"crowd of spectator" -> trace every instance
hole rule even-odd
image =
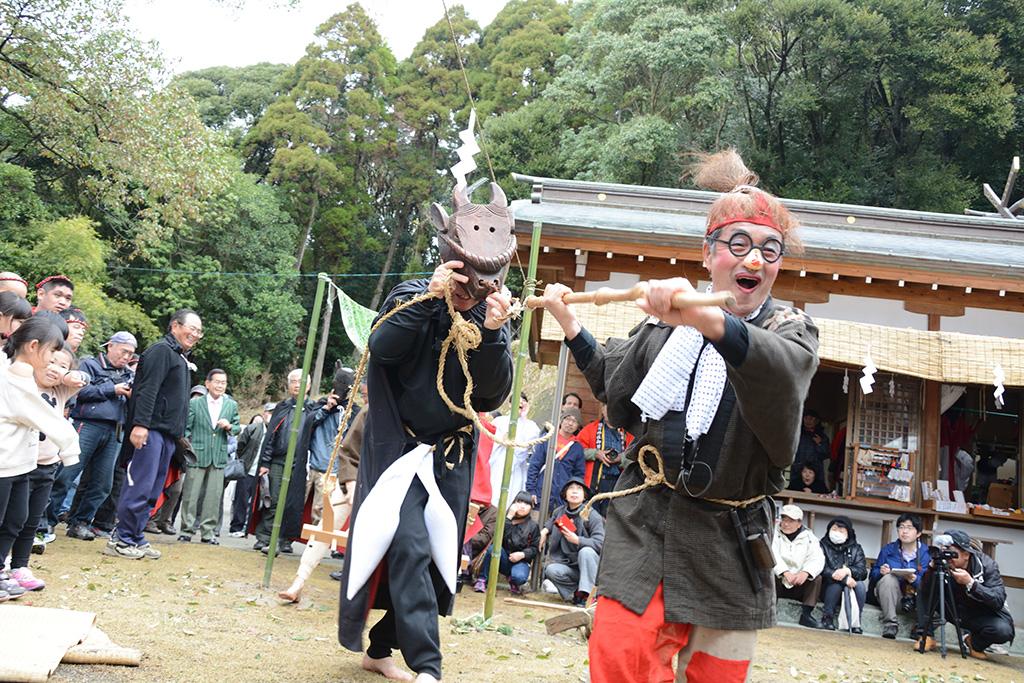
[[[119,330],[103,341],[96,356],[76,357],[90,327],[86,315],[74,305],[74,283],[64,275],[48,276],[35,286],[36,306],[27,302],[28,283],[15,273],[0,273],[0,514],[0,603],[46,586],[30,569],[30,554],[43,553],[63,523],[67,537],[86,543],[100,539],[107,555],[136,560],[161,558],[146,534],[173,535],[182,543],[220,544],[227,484],[234,482],[227,530],[232,537],[255,536],[255,551],[289,553],[304,518],[318,525],[323,515],[326,483],[337,530],[348,516],[362,439],[360,427],[345,437],[345,455],[328,471],[354,372],[337,366],[331,392],[316,402],[300,394],[301,370],[288,374],[283,401],[266,404],[244,427],[224,369],[210,369],[202,384],[192,385],[191,351],[203,336],[202,319],[191,309],[173,313],[165,335],[141,352],[133,334]],[[469,562],[464,576],[478,593],[486,590],[492,557],[499,557],[498,572],[515,596],[527,591],[533,571],[544,590],[581,607],[592,599],[604,537],[605,500],[581,514],[591,496],[613,489],[634,436],[609,425],[603,405],[596,420],[583,424],[581,397],[567,394],[552,438],[514,452],[508,508],[498,511],[506,447],[499,442],[510,430],[511,416],[485,416],[488,432],[481,435],[473,496],[474,512],[463,550]],[[937,564],[951,577],[952,618],[967,630],[966,652],[982,659],[988,647],[1013,640],[1013,625],[998,567],[964,531],[949,531],[939,550],[924,543],[922,520],[909,512],[896,519],[897,539],[884,546],[870,566],[849,517],[832,518],[819,540],[796,505],[784,505],[771,546],[777,596],[799,600],[801,626],[863,633],[862,615],[868,602],[879,606],[882,637],[897,638],[901,613],[916,618],[910,634],[923,652],[933,649]],[[830,448],[816,413],[808,409],[791,473],[790,488],[820,493],[828,492]],[[271,532],[285,466],[291,421],[300,400],[304,402],[297,458],[278,547],[270,548]],[[280,596],[296,602],[305,580],[329,547],[310,543],[293,586]],[[517,406],[516,441],[537,440],[543,432],[528,416],[529,400],[523,393]],[[506,518],[500,551],[494,556],[492,541],[500,513]],[[552,482],[545,501],[544,479]]]

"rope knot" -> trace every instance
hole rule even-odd
[[[456,314],[452,319],[452,323],[451,334],[456,348],[462,351],[467,351],[475,349],[482,343],[482,334],[480,329],[474,324],[465,319],[461,314]]]
[[[638,453],[636,461],[645,477],[644,481],[640,484],[631,488],[597,494],[588,501],[581,511],[580,516],[585,520],[589,519],[589,515],[594,503],[600,500],[617,498],[638,493],[646,489],[664,485],[671,489],[675,489],[674,485],[666,480],[664,462],[660,453],[653,445],[648,444],[643,446]],[[651,453],[655,459],[655,466],[651,467],[646,461],[645,456]]]

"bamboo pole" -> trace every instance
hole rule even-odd
[[[484,612],[484,618],[489,619],[493,614],[497,582],[508,502],[508,488],[512,469],[514,447],[510,445],[506,447],[504,467],[498,505],[497,524],[492,541],[490,562]],[[533,310],[528,307],[524,312],[520,329],[519,350],[515,359],[511,400],[512,409],[509,422],[508,440],[514,443],[519,415],[519,403],[525,362],[529,355],[528,348]],[[536,274],[539,255],[542,222],[534,222],[532,227],[531,248],[527,279],[524,285],[524,298],[527,291],[526,287],[536,281]]]
[[[327,305],[322,324],[320,335],[320,341],[314,366],[312,378],[313,396],[319,396],[328,340],[328,336],[336,293],[332,290],[327,293]]]
[[[563,301],[568,304],[579,303],[587,303],[600,306],[613,302],[631,302],[646,295],[646,283],[641,282],[626,290],[603,287],[598,290],[590,292],[568,292],[563,297]],[[702,306],[731,306],[736,302],[729,292],[702,293],[694,292],[685,293],[681,292],[674,295],[672,299],[673,307],[679,309]],[[527,309],[543,307],[544,303],[543,296],[526,296],[525,305]]]
[[[274,560],[277,553],[282,519],[287,495],[306,395],[308,375],[312,361],[318,322],[323,301],[324,292],[328,277],[325,273],[319,273],[314,305],[309,324],[299,389],[291,425],[282,480],[278,496],[268,552],[262,584],[262,588],[269,588]]]

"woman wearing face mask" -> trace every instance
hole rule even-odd
[[[867,589],[866,580],[868,575],[864,550],[856,540],[856,535],[851,521],[846,516],[838,516],[829,522],[826,536],[820,542],[825,558],[825,566],[822,572],[823,582],[823,608],[822,627],[835,630],[840,601],[844,599],[845,589],[849,588],[855,597],[858,608],[855,618],[851,618],[848,612],[852,632],[858,634],[862,633],[860,618],[866,598]]]
[[[650,317],[628,336],[598,344],[563,299],[569,289],[557,283],[546,286],[543,305],[563,329],[568,347],[598,400],[606,403],[609,423],[638,436],[623,454],[624,467],[608,510],[608,524],[598,581],[600,589],[589,646],[592,683],[673,681],[678,667],[680,680],[737,683],[747,678],[758,630],[776,624],[774,583],[770,548],[774,511],[770,496],[785,488],[783,470],[793,463],[807,390],[818,365],[816,327],[802,311],[777,304],[769,295],[786,253],[798,249],[797,221],[777,198],[755,187],[757,179],[734,150],[706,157],[694,170],[697,185],[723,193],[710,205],[702,253],[713,292],[728,292],[735,301],[726,309],[710,306],[674,309],[672,296],[695,292],[694,284],[682,277],[652,282],[637,303]],[[645,467],[664,472],[664,483],[641,468],[637,457],[644,457]]]

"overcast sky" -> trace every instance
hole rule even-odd
[[[350,0],[300,0],[290,9],[285,1],[253,0],[220,4],[212,0],[126,0],[126,10],[141,39],[158,41],[170,68],[175,73],[219,65],[240,66],[261,62],[292,63],[301,57],[317,26],[332,15],[344,10]],[[409,55],[427,28],[444,17],[441,0],[363,0],[361,4],[373,18],[388,44],[400,60]],[[507,0],[464,0],[469,14],[483,26],[489,24]]]

